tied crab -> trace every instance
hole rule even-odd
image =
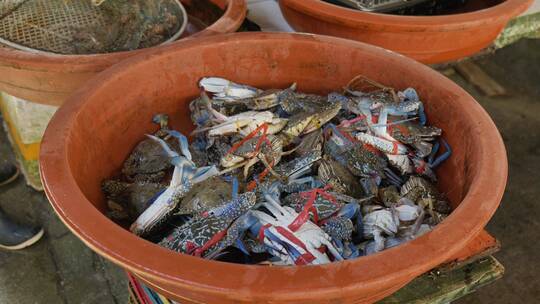
[[[288,120],[279,117],[270,111],[250,111],[244,112],[231,116],[227,116],[219,112],[212,107],[210,99],[205,92],[201,92],[201,97],[204,103],[212,121],[217,122],[213,126],[195,129],[194,134],[196,134],[203,132],[208,132],[208,136],[211,137],[238,134],[245,136],[257,129],[264,124],[268,125],[268,134],[275,134],[282,130],[287,124]]]
[[[218,207],[194,217],[183,225],[173,230],[171,234],[163,239],[159,244],[165,247],[180,252],[197,256],[211,256],[217,253],[221,250],[233,244],[229,243],[231,239],[231,235],[235,235],[236,229],[231,226],[235,220],[243,215],[255,205],[256,201],[256,195],[252,192],[248,192],[241,194],[233,193],[231,200],[222,206]]]
[[[363,192],[360,183],[348,169],[327,155],[319,162],[318,175],[319,179],[325,184],[330,186],[337,192],[357,198],[362,196]]]
[[[250,254],[243,242],[239,241],[247,233],[258,240],[262,246],[259,250],[263,249],[277,259],[280,264],[287,265],[314,265],[330,263],[333,260],[339,261],[344,259],[331,242],[331,237],[323,231],[320,227],[309,221],[303,216],[295,212],[292,208],[280,205],[278,197],[280,193],[265,192],[264,197],[265,201],[261,205],[265,211],[255,210],[251,210],[237,220],[233,225],[237,234],[231,239],[235,239],[238,247],[247,254]]]
[[[293,208],[299,215],[299,222],[306,221],[307,219],[321,227],[327,234],[331,236],[333,244],[344,258],[354,258],[359,256],[358,250],[352,243],[352,233],[357,230],[361,232],[363,228],[362,217],[360,213],[360,204],[356,202],[345,204],[326,191],[331,187],[328,186],[322,189],[317,188],[307,191],[292,194],[285,198],[284,204]]]
[[[347,168],[354,176],[361,177],[360,182],[365,193],[372,195],[376,194],[376,189],[383,179],[387,178],[391,184],[400,185],[403,180],[388,168],[388,162],[379,150],[368,144],[362,143],[352,137],[351,135],[332,124],[328,124],[326,132],[328,139],[324,145],[325,152],[342,165]]]
[[[267,135],[268,126],[265,123],[243,139],[233,145],[233,146],[221,160],[221,166],[229,169],[225,172],[244,166],[244,177],[247,177],[251,167],[260,161],[270,170],[270,168],[280,162],[282,156],[289,154],[293,152],[283,152],[283,141],[277,136]],[[259,136],[257,135],[261,130],[263,134]]]

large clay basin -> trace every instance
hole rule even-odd
[[[339,6],[318,0],[279,0],[281,9],[286,20],[297,31],[335,36],[364,42],[389,49],[428,64],[447,62],[469,56],[489,46],[496,38],[504,28],[510,19],[525,11],[533,1],[529,0],[502,0],[501,4],[492,5],[498,0],[469,0],[478,8],[484,8],[465,13],[437,16],[402,16],[364,12]]]
[[[100,72],[114,64],[129,57],[155,48],[133,51],[94,55],[75,55],[71,56],[61,55],[46,55],[21,51],[6,47],[0,46],[0,90],[14,96],[38,103],[53,105],[61,105],[65,99],[86,82]],[[215,21],[213,16],[200,16],[204,13],[197,11],[196,2],[201,0],[182,0],[190,17],[187,33],[190,37],[201,37],[232,32],[236,31],[241,25],[245,18],[247,11],[245,0],[209,0],[224,10],[223,16]],[[207,27],[201,30],[201,21],[210,23]]]
[[[108,70],[89,83],[75,95],[56,113],[44,136],[40,157],[42,179],[48,198],[61,219],[78,237],[99,254],[130,271],[165,295],[187,303],[369,303],[387,296],[417,276],[451,259],[480,233],[499,205],[507,179],[507,162],[505,148],[495,125],[479,104],[459,86],[433,70],[415,61],[380,48],[357,42],[324,36],[278,33],[238,33],[191,40],[130,59]],[[271,267],[239,265],[204,260],[170,251],[137,237],[111,221],[103,213],[105,204],[99,183],[118,170],[132,148],[148,133],[157,131],[150,118],[156,113],[169,113],[174,128],[189,133],[193,127],[189,118],[188,102],[199,94],[197,83],[201,77],[211,75],[224,77],[262,88],[285,87],[297,81],[302,92],[326,93],[340,88],[359,73],[388,85],[401,89],[416,87],[425,102],[430,121],[444,129],[446,138],[454,149],[454,156],[439,169],[440,187],[448,196],[455,210],[444,222],[431,232],[411,242],[369,257],[321,266],[295,267]]]

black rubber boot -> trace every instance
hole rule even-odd
[[[41,239],[43,235],[43,229],[22,225],[17,223],[12,220],[0,209],[0,248],[10,250],[20,250],[32,245]]]
[[[7,162],[0,162],[0,186],[2,186],[7,184],[16,180],[19,175],[19,171],[17,167],[11,163]]]

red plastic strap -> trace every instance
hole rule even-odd
[[[330,185],[326,185],[324,188],[320,189],[314,189],[304,192],[300,193],[301,197],[306,198],[308,198],[311,193],[315,192],[316,195],[320,195],[321,196],[325,199],[330,201],[331,202],[335,205],[338,206],[336,198],[327,192],[327,191],[331,189],[333,187]]]
[[[320,195],[324,198],[328,200],[337,206],[337,202],[335,198],[325,191],[330,189],[332,185],[328,185],[322,189],[312,189],[312,190],[300,193],[301,198],[307,198],[308,202],[305,204],[303,209],[292,223],[288,227],[291,231],[296,231],[309,220],[310,214],[310,210],[313,214],[315,223],[319,223],[319,216],[314,204],[318,195]]]
[[[227,155],[233,153],[237,150],[245,143],[249,140],[253,138],[262,130],[263,130],[263,134],[259,140],[259,141],[257,145],[256,151],[258,147],[260,149],[260,145],[266,136],[268,128],[268,124],[266,123],[261,124],[261,125],[239,142],[234,145],[227,153]]]
[[[356,138],[352,137],[349,133],[344,131],[340,129],[339,131],[341,132],[343,136],[349,140],[350,142],[354,143],[358,141]]]
[[[315,258],[311,253],[305,253],[303,254],[295,260],[295,265],[299,265],[297,266],[303,265],[307,265],[311,264],[312,261],[316,259]]]
[[[416,169],[415,170],[417,174],[423,174],[426,170],[426,163],[425,161],[421,161],[421,162],[420,166],[416,167]]]
[[[259,182],[263,182],[266,176],[270,173],[270,169],[269,168],[265,168],[265,169],[257,178]],[[254,180],[247,185],[247,191],[253,191],[257,186],[257,182]],[[271,169],[274,165],[274,160],[273,159],[269,166]]]
[[[363,148],[375,154],[380,155],[381,153],[382,152],[375,147],[369,144],[363,144]]]
[[[216,234],[206,243],[201,247],[196,249],[193,254],[195,256],[200,257],[207,250],[216,244],[221,240],[224,238],[227,233],[227,229]]]
[[[275,227],[278,233],[279,233],[296,245],[302,248],[306,253],[307,257],[311,257],[307,260],[311,259],[311,261],[315,259],[315,257],[310,253],[309,252],[305,244],[292,233],[286,229],[280,226]]]
[[[271,224],[267,224],[263,226],[259,229],[258,236],[258,238],[260,242],[264,242],[264,238],[265,238],[264,232],[270,227],[271,227]]]
[[[188,241],[186,241],[186,250],[188,254],[190,254],[194,252],[197,248],[197,247],[194,242]]]
[[[246,188],[248,192],[252,191],[257,187],[257,183],[255,181],[251,181],[247,186],[247,188]]]
[[[409,136],[411,133],[408,128],[400,124],[395,124],[393,125],[391,124],[387,126],[389,132],[391,132],[395,129],[399,130],[401,134],[402,134],[405,136]]]
[[[398,153],[398,148],[399,150],[398,142],[394,141],[392,142],[393,146],[392,153],[390,154],[397,155]]]
[[[365,115],[361,114],[356,117],[356,118],[349,120],[344,120],[340,123],[339,127],[349,127],[359,121],[364,120],[367,118]]]
[[[308,202],[305,204],[303,209],[291,224],[288,225],[288,228],[293,231],[296,231],[309,220],[310,215],[309,211],[312,210],[314,202],[316,199],[317,192],[311,192],[310,195]]]

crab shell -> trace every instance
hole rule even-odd
[[[153,198],[159,193],[166,188],[166,185],[155,183],[143,182],[127,183],[114,180],[107,180],[102,183],[102,190],[108,199],[120,204],[127,208],[130,218],[136,218],[145,211],[148,207],[152,198]]]
[[[232,185],[219,177],[213,177],[195,185],[191,189],[181,201],[177,214],[200,214],[220,206],[231,200],[232,196]]]
[[[221,165],[225,168],[229,168],[234,166],[243,162],[249,158],[257,157],[260,155],[253,155],[255,151],[257,145],[260,139],[260,136],[250,139],[244,143],[235,151],[231,153],[226,154],[221,160]],[[261,149],[259,153],[263,155],[269,161],[273,161],[275,166],[281,159],[283,152],[283,142],[281,138],[277,136],[271,135],[267,135],[268,142],[264,141],[261,144]],[[267,146],[269,141],[271,146],[272,147]]]
[[[219,208],[225,209],[225,211],[220,210],[219,214],[209,213],[196,216],[191,220],[179,227],[174,229],[171,234],[164,238],[160,243],[160,245],[175,251],[195,255],[207,255],[212,253],[219,248],[225,247],[219,243],[226,238],[229,226],[238,218],[244,214],[255,205],[256,199],[256,195],[252,192],[247,192],[238,196],[238,198]]]
[[[172,167],[169,161],[169,157],[164,152],[162,147],[152,139],[144,139],[134,148],[132,152],[123,164],[122,173],[129,177],[133,177],[137,175],[150,175],[164,171]],[[166,142],[173,150],[178,151],[178,143],[172,138],[165,138]]]
[[[334,191],[357,198],[363,195],[362,187],[356,178],[352,174],[348,169],[343,166],[338,162],[326,156],[321,160],[318,170],[318,175],[321,180],[324,184],[331,185],[333,190]]]
[[[318,195],[314,202],[313,206],[315,210],[316,216],[312,210],[311,213],[311,220],[314,222],[319,222],[328,219],[334,215],[342,208],[344,204],[340,202],[333,202]],[[303,197],[301,193],[294,193],[284,198],[284,204],[289,206],[293,208],[295,212],[300,213],[304,208],[309,199],[304,197]]]
[[[245,101],[248,108],[254,110],[266,110],[278,106],[281,102],[290,100],[295,97],[296,84],[294,84],[289,88],[284,90],[274,89],[268,90],[261,93]]]
[[[281,107],[284,111],[290,115],[294,115],[303,112],[313,112],[313,109],[324,107],[328,103],[328,98],[322,96],[310,94],[298,93],[294,93],[293,96],[289,96],[281,102]]]
[[[309,123],[303,131],[302,134],[307,134],[317,130],[334,118],[339,112],[342,108],[341,103],[336,102],[324,106],[316,111],[313,116]]]

